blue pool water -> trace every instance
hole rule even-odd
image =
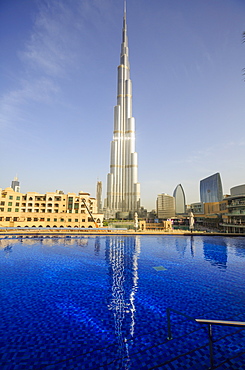
[[[166,307],[171,308],[194,318],[245,321],[245,239],[241,237],[233,238],[228,237],[148,236],[88,236],[76,238],[29,238],[0,240],[0,274],[1,296],[0,345],[0,368],[5,370],[20,369],[126,369],[207,369],[209,365],[208,335],[206,326],[198,324],[173,311],[170,316],[173,340],[167,341]],[[230,327],[216,326],[214,330],[214,361],[219,369],[245,369],[244,344],[245,330]]]

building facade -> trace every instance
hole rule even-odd
[[[135,120],[132,114],[132,82],[130,78],[130,69],[126,17],[126,8],[124,11],[121,51],[120,58],[120,64],[118,67],[118,77],[117,104],[114,108],[114,125],[113,140],[111,144],[110,171],[107,177],[107,196],[105,204],[107,210],[106,214],[107,218],[115,217],[117,212],[127,212],[132,214],[140,208],[140,185],[138,182],[138,164],[137,153],[135,149]]]
[[[221,179],[219,172],[215,174],[210,176],[200,181],[200,201],[204,203],[218,202],[222,201],[223,197],[223,191]]]
[[[179,215],[187,213],[186,212],[186,205],[185,194],[183,188],[181,184],[178,184],[173,193],[173,197],[175,198],[175,210],[176,214],[180,214]]]
[[[245,234],[245,184],[237,186],[230,189],[230,196],[226,197],[227,205],[227,214],[223,217],[223,221],[222,225],[225,231],[231,233],[240,233]]]
[[[158,219],[166,219],[170,218],[175,217],[175,198],[165,193],[161,193],[163,194],[158,195],[156,203],[156,210]]]
[[[7,188],[0,191],[0,227],[67,227],[86,228],[103,227],[103,214],[97,213],[97,203],[95,199],[90,197],[90,193],[79,192],[79,194],[72,193],[64,194],[60,191],[43,194],[32,192],[24,194],[16,192],[11,188]]]

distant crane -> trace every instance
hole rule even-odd
[[[92,214],[87,206],[87,205],[84,198],[83,197],[82,201],[86,208],[88,212],[94,223],[97,229],[99,227],[94,218]]]

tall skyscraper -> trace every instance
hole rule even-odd
[[[118,79],[117,104],[114,108],[114,125],[113,140],[111,144],[110,171],[107,178],[107,197],[106,202],[107,216],[114,218],[117,212],[131,212],[131,215],[140,208],[140,185],[138,182],[138,166],[137,153],[135,150],[135,121],[132,115],[132,83],[130,77],[129,53],[127,32],[126,13],[126,2],[124,2],[124,10],[120,64],[118,67]]]
[[[98,213],[101,213],[102,211],[102,183],[101,181],[97,181],[96,197],[97,203]]]
[[[219,173],[215,173],[215,174],[208,177],[200,181],[200,201],[204,203],[217,202],[222,201],[223,197],[223,190],[222,185],[221,178]]]
[[[186,206],[185,195],[183,188],[181,184],[178,184],[173,193],[173,197],[175,198],[175,208],[176,214],[185,214],[186,210]]]
[[[17,177],[18,176],[14,177],[14,179],[11,183],[11,188],[16,192],[20,192],[20,182],[19,182]]]

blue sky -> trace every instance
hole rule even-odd
[[[7,188],[17,173],[21,184],[21,192],[34,191],[42,193],[58,189],[67,192],[85,191],[95,196],[97,179],[102,180],[105,194],[113,127],[113,108],[116,103],[117,67],[119,63],[123,10],[123,0],[0,0],[0,7],[1,80],[0,91],[0,188]],[[157,195],[164,192],[172,195],[175,187],[181,182],[186,194],[187,203],[199,201],[199,180],[219,171],[221,175],[224,193],[229,193],[230,187],[245,183],[244,161],[245,157],[245,84],[241,70],[245,67],[245,46],[242,42],[242,34],[245,30],[245,1],[239,0],[127,0],[127,16],[133,97],[133,115],[136,120],[136,145],[139,161],[139,181],[141,185],[141,203],[149,210],[154,209]]]

